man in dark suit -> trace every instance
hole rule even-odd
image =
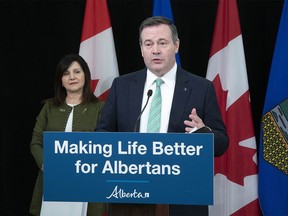
[[[149,110],[151,106],[151,102],[156,91],[155,79],[160,78],[163,82],[160,88],[161,90],[162,102],[160,126],[158,132],[163,133],[171,132],[188,133],[195,127],[199,129],[204,128],[214,134],[214,156],[220,156],[225,152],[228,146],[228,139],[225,126],[222,120],[220,111],[218,105],[213,83],[202,77],[193,74],[184,70],[177,65],[175,55],[178,51],[180,43],[175,25],[166,17],[151,17],[143,21],[139,29],[139,39],[141,51],[146,67],[147,68],[115,78],[112,85],[100,119],[95,131],[127,132],[149,132],[147,126],[150,120],[148,121]],[[208,215],[208,210],[207,206],[195,206],[171,205],[167,209],[161,205],[156,205],[156,211],[162,216],[164,211],[169,216],[175,215],[179,216],[183,215]],[[111,215],[126,215],[138,215],[135,210],[131,210],[133,205],[112,204]],[[150,205],[138,205],[142,212],[139,215],[152,215]],[[153,91],[152,95],[150,100],[150,89]],[[145,107],[147,100],[149,103]],[[144,110],[142,114],[140,110]]]

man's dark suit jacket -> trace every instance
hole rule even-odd
[[[228,138],[226,134],[226,129],[221,117],[221,114],[218,105],[215,90],[212,82],[204,78],[185,71],[178,66],[174,93],[170,116],[168,128],[168,132],[184,133],[185,129],[184,120],[189,120],[189,116],[191,112],[192,108],[196,108],[197,114],[202,120],[204,124],[212,129],[212,133],[214,133],[214,156],[220,156],[225,152],[228,146]],[[109,95],[105,103],[101,117],[97,125],[96,131],[123,132],[133,132],[139,115],[141,111],[143,93],[147,72],[147,68],[115,78],[112,84]],[[187,212],[194,211],[192,206],[174,205],[170,205],[170,215],[193,215]],[[200,212],[195,214],[194,215],[202,215],[203,208],[200,207]],[[207,205],[204,211],[204,216],[207,212]],[[162,97],[165,97],[165,92],[162,92]]]

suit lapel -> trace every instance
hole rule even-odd
[[[190,83],[188,76],[181,70],[183,69],[178,68],[177,70],[175,87],[173,99],[170,116],[169,124],[168,128],[168,132],[185,132],[179,129],[180,126],[183,126],[183,118],[188,118],[188,116],[183,117],[183,113],[187,105],[190,93],[192,90],[191,81]]]
[[[134,126],[135,128],[136,121],[141,111],[142,102],[143,94],[144,87],[146,79],[146,69],[144,69],[139,72],[134,73],[136,74],[135,77],[132,78],[132,81],[129,87],[129,96],[128,100],[129,104],[129,117],[130,121],[129,126],[130,124],[131,131],[134,131]]]

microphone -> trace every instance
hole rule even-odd
[[[140,113],[136,121],[134,129],[134,132],[136,132],[138,123],[139,123],[140,118],[142,115],[142,114],[144,111],[147,105],[149,100],[152,95],[153,92],[150,88],[147,93],[147,100],[144,107],[143,108]]]

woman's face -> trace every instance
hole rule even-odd
[[[82,93],[83,91],[84,86],[85,82],[85,75],[79,63],[75,61],[73,62],[72,62],[68,69],[63,73],[62,78],[62,84],[65,89],[66,89],[67,93]]]

